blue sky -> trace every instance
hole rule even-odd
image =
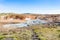
[[[53,14],[51,13],[56,14],[58,13],[59,15],[60,11],[60,0],[0,0],[0,11],[1,13],[5,12],[5,13],[9,12],[18,13],[34,13],[47,14]]]

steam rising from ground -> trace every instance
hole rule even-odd
[[[33,20],[29,20],[23,23],[11,24],[7,24],[3,25],[4,28],[15,27],[26,27],[38,24],[46,24],[47,22],[43,20],[37,19]]]

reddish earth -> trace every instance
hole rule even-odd
[[[37,18],[36,17],[35,15],[26,15],[18,14],[20,15],[16,14],[13,15],[14,14],[12,14],[10,15],[4,15],[0,17],[0,22],[2,23],[6,22],[4,23],[8,23],[9,21],[9,23],[14,22],[12,23],[17,22],[15,23],[20,22],[24,22],[28,20],[32,20]]]
[[[38,18],[39,19],[44,20],[50,22],[60,22],[60,14],[53,14],[55,15],[51,14],[50,15],[46,14],[42,14],[44,15],[40,14],[7,14],[9,15],[4,14],[6,15],[1,15],[0,18],[0,23],[13,23],[24,22],[28,20],[33,20]]]
[[[5,29],[1,26],[8,23],[19,23],[24,22],[28,20],[33,20],[38,18],[39,19],[44,20],[50,22],[60,22],[60,14],[53,15],[43,14],[44,15],[40,14],[9,14],[7,15],[6,13],[5,15],[1,15],[0,18],[0,30],[4,31],[6,30],[10,30],[9,29]],[[5,30],[3,30],[3,29],[4,29]]]

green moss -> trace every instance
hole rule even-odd
[[[6,37],[4,35],[0,35],[0,40],[1,40]]]
[[[57,30],[57,32],[60,32],[60,30]]]

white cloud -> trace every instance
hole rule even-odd
[[[16,7],[12,6],[12,7],[1,4],[0,5],[0,13],[5,13],[9,12],[18,13],[34,13],[47,14],[60,14],[60,10],[44,10],[37,8],[25,8],[21,7],[23,8],[19,7]]]
[[[40,12],[43,14],[60,14],[60,10],[41,10]]]

